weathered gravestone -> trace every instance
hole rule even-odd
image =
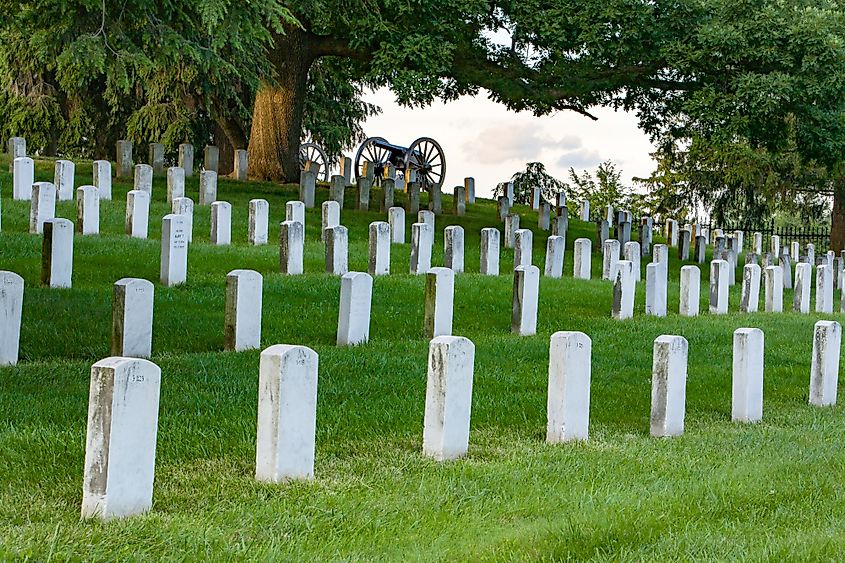
[[[563,269],[565,245],[565,238],[560,236],[548,236],[545,263],[544,276],[552,278],[561,278]]]
[[[346,183],[342,175],[333,175],[330,180],[329,194],[330,200],[337,202],[340,207],[342,208],[344,204]],[[360,182],[362,178],[358,178],[358,182]],[[364,176],[364,180],[366,183],[366,179]]]
[[[300,177],[299,198],[305,204],[306,208],[313,208],[315,205],[316,179],[316,174],[312,171],[307,170],[302,172]]]
[[[797,263],[795,269],[795,284],[793,300],[793,311],[806,314],[810,311],[810,296],[812,272],[812,265],[805,263]]]
[[[217,190],[218,176],[216,172],[209,170],[204,170],[200,172],[199,193],[199,205],[210,205],[217,200]],[[188,175],[186,170],[186,176]]]
[[[154,287],[150,281],[137,278],[122,278],[115,283],[113,289],[111,354],[115,356],[149,358],[151,353],[153,329]]]
[[[809,395],[809,403],[816,406],[828,406],[835,405],[837,398],[838,377],[841,343],[841,326],[838,322],[821,320],[815,323],[812,356]]]
[[[369,228],[368,253],[368,271],[371,276],[386,275],[390,273],[390,250],[391,246],[390,235],[390,226],[387,222],[381,221],[370,223]]]
[[[55,218],[44,221],[43,230],[41,281],[43,285],[56,288],[70,288],[72,284],[73,260],[73,234],[74,230],[73,223],[67,219]]]
[[[248,228],[248,242],[253,245],[263,245],[268,243],[269,233],[269,202],[264,199],[251,199],[249,203]],[[296,207],[301,207],[303,216],[304,216],[304,204],[301,202],[287,202],[286,208],[292,204]]]
[[[162,220],[161,256],[160,265],[160,282],[166,286],[174,286],[185,282],[187,275],[187,259],[188,241],[185,216],[177,214],[167,214]]]
[[[632,262],[625,260],[619,260],[614,267],[613,280],[613,293],[612,314],[613,318],[620,320],[628,319],[633,317],[633,313],[635,290],[636,283],[634,278]]]
[[[682,435],[684,430],[685,406],[688,353],[688,341],[682,336],[663,335],[654,340],[650,432],[653,437],[669,437]]]
[[[473,177],[466,177],[464,180],[465,195],[466,203],[469,204],[475,204],[475,181]]]
[[[728,311],[728,263],[723,260],[714,260],[711,262],[710,275],[709,310],[711,314],[726,314]]]
[[[587,280],[591,279],[591,240],[587,238],[579,238],[574,242],[573,277],[576,279],[583,279]]]
[[[292,480],[313,478],[314,473],[318,364],[318,354],[311,349],[304,346],[274,345],[262,351],[260,357],[257,437],[256,442],[256,477],[258,481],[277,483]]]
[[[545,231],[549,230],[550,226],[550,219],[551,215],[550,208],[549,204],[545,202],[541,204],[540,209],[538,215],[538,228]]]
[[[532,189],[531,205],[533,211],[538,211],[542,202],[541,193],[540,188],[535,186]]]
[[[422,210],[417,213],[417,222],[426,224],[430,229],[432,233],[433,237],[435,232],[435,215],[432,211],[428,210]]]
[[[514,270],[514,276],[511,331],[521,336],[530,336],[536,334],[538,304],[539,300],[539,269],[535,266],[529,264],[517,266]]]
[[[689,265],[681,267],[680,278],[680,292],[679,313],[681,316],[692,317],[697,316],[699,312],[700,292],[700,269],[696,266]]]
[[[94,363],[91,370],[83,484],[82,517],[106,520],[142,514],[150,510],[152,502],[157,434],[161,372],[158,366],[147,360],[138,358],[110,357]]]
[[[93,184],[98,188],[98,195],[100,200],[112,200],[112,177],[111,162],[106,160],[95,160],[93,163]]]
[[[453,225],[445,228],[444,233],[444,265],[455,272],[456,274],[464,272],[464,230],[462,226]]]
[[[226,277],[224,335],[224,350],[239,351],[260,348],[261,338],[263,287],[263,278],[261,274],[253,270],[237,269],[229,272]]]
[[[503,196],[497,197],[497,205],[499,220],[501,221],[505,221],[505,218],[509,215],[510,211],[510,205],[507,197]]]
[[[453,206],[455,215],[460,216],[465,215],[465,206],[466,206],[464,194],[464,186],[455,186],[453,194]]]
[[[620,256],[620,246],[619,241],[612,239],[604,240],[603,247],[602,278],[604,280],[613,280],[615,275],[615,268]]]
[[[125,140],[118,140],[116,144],[116,153],[117,177],[122,178],[128,178],[132,176],[133,166],[133,145],[131,141]]]
[[[743,281],[740,305],[740,311],[746,313],[756,313],[758,310],[761,279],[761,269],[759,265],[753,263],[744,265],[743,274]]]
[[[484,275],[499,276],[500,249],[500,234],[497,228],[482,228],[481,233],[480,268],[480,273]]]
[[[642,256],[648,256],[651,254],[651,250],[653,235],[653,223],[651,217],[642,217],[639,228],[639,237],[641,248]]]
[[[586,222],[590,220],[590,204],[588,200],[582,200],[580,203],[579,210],[580,220]]]
[[[167,171],[167,201],[171,204],[177,198],[185,197],[185,180],[184,169],[180,167],[170,167]]]
[[[178,150],[178,165],[184,169],[186,177],[193,177],[194,161],[194,147],[190,144],[184,143],[179,145]],[[208,170],[207,172],[212,172],[212,170]],[[216,179],[216,170],[214,173]],[[201,203],[201,205],[205,203]]]
[[[607,240],[610,240],[610,229],[609,222],[605,220],[596,222],[597,228],[597,234],[596,238],[601,248],[604,248],[604,245]]]
[[[76,228],[79,233],[85,235],[94,235],[99,234],[99,190],[94,186],[89,185],[77,188],[76,206],[77,216]]]
[[[793,285],[792,280],[792,271],[791,258],[789,254],[782,252],[779,266],[782,269],[783,285],[784,288],[791,289]]]
[[[780,235],[771,235],[771,251],[774,258],[776,260],[780,258],[781,246],[780,239]]]
[[[29,231],[32,234],[42,234],[45,221],[55,218],[56,194],[56,190],[54,184],[47,182],[36,182],[31,186],[32,194],[30,198]]]
[[[779,266],[768,266],[765,270],[765,312],[783,312],[783,269]]]
[[[248,177],[248,151],[245,149],[236,149],[234,153],[234,169],[232,175],[233,178],[238,181],[246,181]]]
[[[171,207],[171,212],[174,214],[181,215],[184,219],[184,229],[188,244],[192,242],[193,218],[194,202],[190,198],[184,197],[180,198],[174,198]]]
[[[640,243],[635,241],[629,241],[623,245],[623,255],[624,259],[632,262],[635,281],[639,283],[642,279],[641,270],[641,252]]]
[[[510,214],[504,218],[504,248],[514,248],[516,237],[516,233],[520,228],[520,215]]]
[[[690,241],[691,234],[689,230],[684,229],[680,231],[679,243],[678,248],[678,257],[680,261],[685,261],[689,260],[690,248]]]
[[[342,225],[326,228],[324,231],[326,237],[325,254],[325,271],[330,274],[342,276],[348,272],[348,229]]]
[[[514,267],[532,265],[533,233],[530,229],[518,229],[514,234]]]
[[[665,317],[667,313],[667,280],[661,274],[661,269],[659,264],[653,262],[647,265],[646,272],[646,296],[645,313],[652,316]]]
[[[220,201],[216,201],[211,204],[211,221],[210,242],[214,245],[227,245],[231,244],[231,222],[232,208],[230,202]]]
[[[151,198],[152,196],[153,168],[147,164],[136,164],[134,170],[134,179],[133,190],[146,192]]]
[[[454,301],[454,273],[450,268],[436,267],[430,269],[426,272],[423,333],[425,338],[430,339],[440,336],[447,336],[452,334],[453,311]]]
[[[559,443],[588,439],[590,395],[591,363],[591,339],[583,332],[569,332],[561,331],[553,334],[550,341],[547,406],[547,425],[546,442],[551,443]]]
[[[330,200],[322,203],[321,212],[321,227],[322,239],[325,244],[327,237],[326,230],[334,227],[340,225],[340,206],[336,201]]]
[[[706,237],[702,236],[697,236],[694,251],[694,261],[700,264],[705,263],[706,257]]]
[[[382,183],[382,196],[380,206],[380,210],[383,212],[388,210],[394,207],[395,193],[395,181],[391,179],[385,179]]]
[[[390,225],[391,235],[391,244],[405,244],[405,212],[404,208],[398,207],[391,207],[388,211],[388,221]]]
[[[431,267],[431,259],[433,243],[433,230],[427,223],[413,223],[411,232],[410,273],[416,275],[424,275]]]
[[[73,199],[75,190],[74,184],[75,180],[75,165],[72,161],[66,160],[56,160],[54,168],[54,182],[56,189],[56,196],[59,201],[69,201]]]
[[[288,220],[280,223],[280,273],[290,275],[298,275],[303,273],[304,243],[304,227],[302,223]]]
[[[557,216],[552,219],[551,224],[552,235],[557,236],[566,236],[568,229],[568,215],[565,207],[561,214]]]
[[[464,337],[448,336],[438,336],[431,341],[429,350],[423,437],[423,455],[441,461],[460,458],[467,453],[469,436],[475,347],[471,341]]]
[[[6,271],[0,271],[0,366],[7,365],[15,365],[18,361],[24,289],[24,279],[14,272]]]
[[[420,185],[416,182],[411,182],[407,184],[406,212],[411,215],[414,215],[418,213],[420,209]]]
[[[429,187],[429,197],[428,208],[436,215],[442,214],[442,195],[441,186],[438,182]]]
[[[131,237],[144,239],[148,238],[149,207],[150,203],[150,198],[149,193],[141,190],[132,190],[127,193],[125,224],[125,233]]]
[[[753,245],[752,252],[760,256],[763,252],[763,238],[762,233],[758,232],[753,232]]]
[[[348,272],[341,277],[341,287],[337,337],[336,342],[338,346],[350,346],[366,343],[369,339],[373,279],[368,273],[360,272]]]
[[[219,173],[219,148],[211,145],[205,145],[203,153],[203,168],[206,170],[211,170]]]
[[[759,422],[762,418],[763,395],[764,355],[764,335],[761,329],[755,328],[739,328],[734,332],[733,341],[732,408],[732,420],[742,422]]]
[[[353,166],[352,159],[342,155],[339,159],[339,167],[340,173],[344,178],[346,185],[350,185],[353,171]]]
[[[817,313],[822,313],[831,314],[833,311],[833,287],[831,269],[828,265],[819,265],[816,269],[816,294],[815,309]]]
[[[150,143],[148,146],[148,160],[154,174],[159,175],[163,174],[164,170],[164,145],[160,143]]]

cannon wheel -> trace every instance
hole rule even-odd
[[[437,184],[441,186],[445,175],[445,157],[442,147],[433,139],[426,137],[422,137],[415,140],[405,153],[405,169],[411,169],[416,171],[418,181],[425,190]]]
[[[320,172],[317,178],[322,177],[322,181],[329,182],[329,162],[328,157],[324,151],[319,145],[310,142],[301,144],[299,148],[299,157],[300,169],[304,170],[306,162],[311,161],[318,163],[320,167]]]
[[[373,162],[376,166],[377,171],[381,169],[381,174],[375,174],[376,182],[383,174],[383,170],[389,163],[390,151],[376,146],[375,141],[382,141],[387,143],[386,139],[379,137],[369,137],[363,142],[358,149],[355,156],[355,164],[354,168],[355,176],[354,180],[361,176],[361,171],[364,161],[368,161]]]

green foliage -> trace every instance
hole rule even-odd
[[[533,189],[539,186],[542,199],[551,203],[556,202],[556,194],[564,190],[565,184],[547,173],[544,164],[539,162],[528,162],[525,170],[514,173],[511,179],[513,183],[515,202],[528,205],[532,204]],[[504,184],[499,184],[494,189],[494,198],[505,195],[505,189]]]
[[[659,144],[659,165],[649,184],[662,189],[658,196],[666,205],[702,206],[718,221],[755,223],[780,213],[795,214],[806,222],[822,220],[845,147],[845,7],[840,1],[809,3],[801,1],[745,0],[734,2],[711,0],[691,5],[690,32],[665,43],[665,66],[674,70],[666,76],[684,85],[670,96],[649,95],[636,104],[643,126]],[[666,191],[669,178],[678,183],[675,190]]]
[[[2,0],[0,8],[6,16],[0,23],[0,80],[9,85],[0,98],[0,135],[25,135],[31,151],[54,153],[57,145],[63,153],[81,156],[111,154],[116,138],[127,137],[140,144],[161,140],[172,149],[180,142],[190,141],[202,147],[209,139],[214,111],[242,116],[250,105],[261,76],[272,73],[264,52],[272,38],[271,31],[296,22],[281,2],[270,0],[240,3],[207,0],[188,3],[157,3],[146,0],[130,0],[118,6],[82,0],[66,3],[41,0],[30,2]]]
[[[310,140],[320,145],[331,158],[339,156],[342,151],[350,149],[366,137],[360,124],[367,118],[381,112],[379,108],[362,100],[362,88],[361,83],[353,81],[351,65],[349,61],[333,57],[319,60],[310,68],[308,84],[308,93],[305,100],[305,116],[303,120],[303,128],[310,136]]]
[[[623,209],[631,211],[636,215],[641,214],[640,200],[636,197],[632,187],[627,185],[621,180],[622,172],[613,161],[608,160],[599,164],[593,173],[584,169],[580,174],[573,169],[569,168],[568,181],[564,186],[567,193],[567,202],[571,212],[575,212],[579,202],[583,200],[589,201],[591,209],[594,213],[600,213],[608,204],[617,209]]]

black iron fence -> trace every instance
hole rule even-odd
[[[828,228],[820,227],[776,227],[773,222],[767,224],[703,225],[702,226],[711,230],[716,228],[721,229],[726,233],[734,232],[738,230],[746,232],[746,237],[751,236],[751,233],[758,232],[762,233],[765,237],[776,235],[780,236],[783,244],[787,244],[793,241],[797,241],[802,244],[812,243],[816,246],[817,250],[827,249],[830,245],[830,232]]]

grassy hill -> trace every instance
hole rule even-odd
[[[375,278],[370,343],[353,349],[335,347],[340,279],[324,274],[319,207],[306,212],[305,276],[286,277],[278,273],[278,222],[284,219],[284,201],[297,199],[297,186],[220,181],[218,198],[233,204],[233,246],[213,248],[209,242],[209,208],[196,206],[187,285],[170,289],[158,285],[161,218],[167,212],[165,179],[156,177],[150,215],[150,240],[131,239],[123,234],[126,182],[115,180],[113,201],[101,203],[101,236],[75,236],[73,289],[39,288],[41,237],[27,234],[29,202],[12,202],[8,161],[0,159],[2,206],[0,268],[20,273],[26,281],[20,364],[0,370],[0,558],[7,559],[400,559],[712,559],[841,558],[845,545],[841,529],[845,449],[842,407],[819,409],[807,405],[813,326],[820,314],[738,314],[740,285],[731,288],[731,315],[684,318],[677,315],[679,262],[670,248],[669,316],[661,319],[644,316],[644,285],[638,286],[634,319],[619,322],[610,318],[612,291],[609,282],[572,280],[572,244],[577,237],[595,237],[595,225],[570,220],[563,280],[541,278],[537,336],[511,335],[512,251],[503,249],[501,277],[479,276],[479,230],[497,225],[495,203],[481,200],[458,219],[447,196],[437,223],[433,265],[443,265],[443,228],[450,223],[465,226],[467,274],[456,276],[454,332],[475,342],[476,355],[469,457],[441,465],[420,456],[428,342],[422,338],[424,278],[408,275],[409,245],[392,245],[392,275]],[[107,523],[79,521],[90,366],[110,351],[112,283],[127,275],[156,281],[152,360],[163,369],[154,504],[148,516]],[[282,485],[258,484],[254,477],[259,352],[223,353],[225,274],[236,268],[252,268],[264,274],[263,347],[281,343],[312,346],[320,356],[315,481]],[[583,330],[593,341],[590,441],[552,447],[544,443],[549,336],[559,330]],[[653,339],[662,334],[681,334],[689,340],[686,434],[676,439],[653,439],[648,434]],[[764,421],[754,426],[730,422],[732,332],[739,327],[761,327],[766,339]],[[352,211],[354,192],[349,190],[341,221],[349,228],[351,270],[367,271],[367,224],[387,217],[379,211]],[[270,201],[270,246],[247,246],[248,200],[257,196]],[[536,229],[536,213],[517,206],[524,227],[534,228],[534,263],[542,268],[547,234]],[[76,186],[91,183],[91,163],[77,165]],[[39,161],[36,179],[52,180],[52,162]],[[75,202],[61,202],[56,215],[75,219]],[[706,311],[708,265],[702,269],[702,311]],[[187,196],[197,199],[198,177],[187,182]],[[600,277],[601,256],[594,252],[593,277]]]

